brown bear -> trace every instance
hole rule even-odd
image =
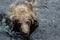
[[[21,34],[25,37],[29,36],[30,34],[31,32],[32,34],[31,30],[33,30],[34,26],[32,26],[36,23],[37,17],[36,19],[36,14],[33,10],[33,7],[31,2],[25,1],[27,2],[23,2],[22,4],[14,4],[14,3],[10,5],[10,12],[9,17],[10,19],[13,23],[15,27],[13,28],[16,29],[16,27],[18,31],[22,33]]]

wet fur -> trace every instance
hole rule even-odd
[[[25,3],[27,2],[21,4],[15,5],[17,4],[11,4],[10,7],[10,11],[9,18],[12,23],[13,29],[10,31],[19,32],[20,32],[20,36],[21,35],[25,38],[23,39],[29,40],[29,37],[34,30],[38,27],[38,24],[35,12],[33,10],[32,4],[30,3]],[[27,22],[28,25],[29,25],[30,29],[29,35],[27,36],[25,36],[25,35],[22,31],[21,29],[23,28],[20,27],[22,22],[25,23],[23,22]],[[28,21],[30,22],[28,24],[27,20]],[[6,23],[8,23],[7,20]],[[10,28],[11,28],[11,27],[10,26]]]

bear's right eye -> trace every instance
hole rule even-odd
[[[28,20],[26,23],[29,24]]]

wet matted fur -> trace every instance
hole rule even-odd
[[[10,11],[9,18],[11,22],[12,26],[10,27],[12,34],[14,31],[15,35],[17,32],[17,36],[19,34],[23,36],[24,38],[28,38],[31,34],[38,26],[38,24],[36,14],[33,9],[32,3],[28,2],[25,2],[21,4],[14,4],[14,3],[10,5]]]

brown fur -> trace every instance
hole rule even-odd
[[[14,4],[11,4],[10,7],[10,18],[12,21],[13,22],[16,20],[18,20],[17,23],[20,24],[19,31],[20,31],[25,34],[27,34],[29,35],[30,31],[30,28],[31,24],[34,24],[34,20],[36,20],[36,15],[34,11],[33,10],[32,4],[29,2],[25,2],[23,3],[18,5]],[[25,35],[25,36],[26,36],[27,35]]]

